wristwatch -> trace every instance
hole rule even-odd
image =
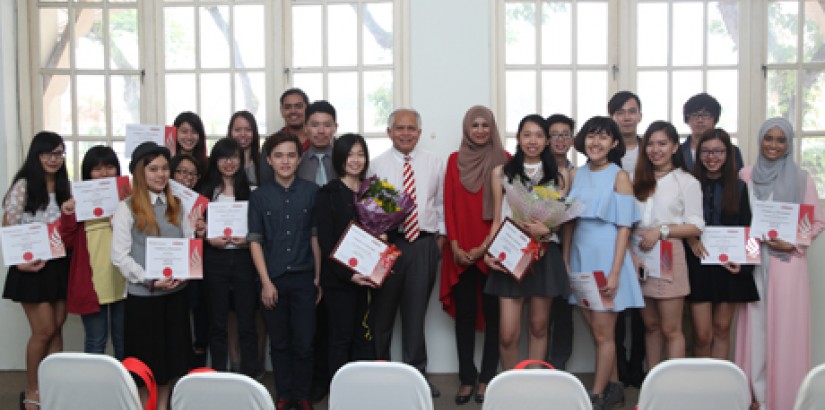
[[[661,240],[665,240],[668,239],[669,235],[669,226],[665,224],[664,224],[660,226],[660,238]]]

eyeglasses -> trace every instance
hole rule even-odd
[[[42,160],[47,160],[56,161],[61,160],[65,158],[66,152],[64,151],[55,151],[53,152],[43,152],[39,154],[39,158]]]
[[[692,113],[689,115],[689,119],[695,119],[693,120],[700,119],[706,120],[712,118],[712,114],[706,111],[701,111],[699,112]]]
[[[700,151],[700,156],[704,157],[708,157],[712,155],[717,157],[724,156],[726,152],[726,149],[721,148],[719,149],[704,149]]]
[[[568,139],[572,138],[571,134],[569,133],[550,133],[550,138],[553,139]]]
[[[198,177],[198,173],[194,171],[191,171],[183,169],[177,169],[174,174],[187,177],[197,178]]]
[[[218,161],[221,162],[221,161],[227,163],[239,163],[240,161],[240,157],[238,156],[230,156],[232,157],[227,157],[219,158]]]

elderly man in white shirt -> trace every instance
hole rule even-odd
[[[381,288],[375,291],[370,310],[374,321],[375,348],[378,359],[389,360],[393,326],[397,311],[400,306],[403,336],[402,343],[402,360],[425,374],[427,360],[424,327],[427,306],[433,287],[442,247],[444,242],[443,187],[445,168],[443,160],[434,154],[417,148],[421,133],[419,112],[411,109],[397,109],[389,116],[387,132],[393,143],[393,147],[370,162],[369,176],[375,175],[386,180],[400,190],[407,192],[413,191],[416,207],[398,230],[387,232],[388,238],[403,252],[393,267],[393,274],[386,279]],[[434,385],[430,384],[433,397],[437,397],[441,394]]]

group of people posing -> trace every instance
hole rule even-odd
[[[692,97],[684,104],[684,120],[692,131],[683,144],[673,124],[655,120],[640,137],[641,100],[626,90],[612,96],[606,115],[590,118],[576,131],[574,120],[562,114],[525,116],[518,125],[516,152],[506,152],[491,109],[474,105],[464,114],[461,146],[446,160],[418,146],[422,123],[418,111],[398,108],[388,117],[387,132],[393,147],[372,159],[363,136],[337,133],[336,111],[328,101],[310,102],[303,90],[289,89],[280,98],[285,127],[261,143],[254,116],[244,110],[231,116],[226,137],[217,141],[207,156],[205,131],[199,116],[189,112],[178,115],[176,153],[153,143],[140,144],[131,155],[132,192],[111,217],[77,223],[65,162],[65,146],[60,135],[45,131],[34,136],[25,161],[4,199],[4,225],[55,221],[71,257],[10,266],[2,296],[21,303],[32,331],[26,350],[27,388],[20,398],[27,409],[37,408],[37,365],[47,354],[62,350],[61,328],[68,312],[82,315],[86,352],[103,353],[110,333],[115,357],[135,356],[149,365],[159,383],[159,408],[166,408],[172,383],[209,354],[211,367],[255,376],[262,370],[262,337],[268,336],[279,409],[307,409],[328,390],[331,376],[349,360],[389,359],[394,322],[400,310],[403,361],[426,373],[427,355],[424,330],[427,306],[440,266],[440,301],[454,318],[460,384],[454,403],[483,402],[487,385],[500,368],[511,369],[523,358],[546,361],[563,370],[572,352],[574,298],[567,275],[576,272],[603,271],[607,280],[599,290],[615,306],[609,310],[580,309],[594,339],[596,376],[590,389],[594,410],[623,404],[625,384],[639,386],[646,372],[663,360],[687,355],[682,320],[686,300],[693,320],[692,355],[730,359],[733,317],[738,313],[734,359],[751,380],[755,406],[770,410],[789,408],[811,363],[810,310],[806,248],[774,238],[762,238],[760,265],[705,265],[701,232],[708,226],[750,226],[752,200],[813,204],[812,239],[825,227],[813,179],[793,161],[793,128],[782,118],[766,120],[757,137],[759,154],[753,166],[744,167],[742,155],[724,130],[716,128],[722,106],[707,93]],[[380,236],[401,250],[392,272],[380,286],[329,258],[351,221],[358,221],[354,199],[364,179],[375,175],[414,198],[414,207],[401,226]],[[513,216],[504,188],[518,180],[531,187],[548,186],[585,205],[578,218],[556,227],[534,220],[521,222],[521,226],[542,248],[521,281],[505,272],[499,259],[485,252],[504,219]],[[204,281],[146,278],[146,241],[148,237],[204,238]],[[170,178],[214,201],[248,201],[248,235],[205,238],[209,215],[191,219],[169,187]],[[83,180],[120,176],[120,165],[113,149],[98,145],[85,153],[81,167]],[[649,277],[631,243],[644,252],[666,243],[672,251],[672,278]],[[529,305],[527,356],[519,352],[523,305]],[[481,365],[474,364],[476,330],[484,331]],[[569,159],[571,146],[588,160],[576,169]],[[629,358],[624,345],[629,323],[631,345]],[[430,384],[434,398],[441,393]]]

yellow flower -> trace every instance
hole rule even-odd
[[[383,188],[390,189],[394,189],[394,187],[386,181],[384,180],[381,181],[381,185]]]
[[[383,203],[381,199],[377,198],[375,198],[375,200],[376,204],[380,207],[383,207]]]
[[[556,190],[546,186],[537,186],[532,189],[540,198],[545,199],[560,199],[560,194]]]

